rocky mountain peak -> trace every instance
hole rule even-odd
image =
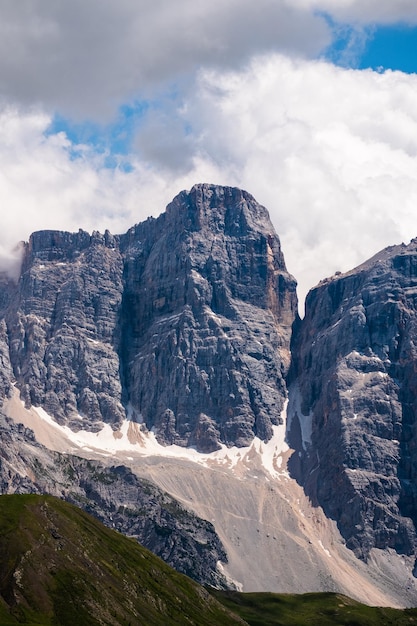
[[[267,210],[256,202],[252,195],[245,191],[237,188],[205,184],[195,185],[190,191],[180,192],[167,207],[166,214],[169,221],[175,222],[177,226],[180,222],[186,230],[196,231],[208,228],[214,232],[223,232],[230,236],[246,236],[249,230],[257,231],[265,225],[273,230]]]
[[[130,234],[125,249],[125,294],[124,360],[130,363],[130,376],[126,385],[129,399],[138,416],[154,429],[161,441],[195,446],[206,451],[216,449],[220,443],[247,445],[256,434],[266,440],[272,436],[272,424],[278,424],[286,393],[284,377],[289,365],[289,343],[292,323],[296,314],[295,282],[286,269],[279,242],[266,211],[248,194],[237,189],[198,184],[189,192],[181,192],[167,208],[166,214],[136,230],[136,239]]]
[[[0,402],[17,389],[27,407],[41,407],[59,423],[72,429],[99,432],[108,424],[120,439],[125,419],[138,423],[129,427],[138,439],[151,430],[160,444],[195,447],[199,452],[212,452],[223,446],[247,446],[257,437],[268,442],[282,419],[281,414],[288,394],[287,435],[294,452],[287,467],[303,486],[313,506],[321,506],[328,517],[335,520],[347,546],[365,561],[381,550],[404,555],[400,565],[404,573],[417,554],[417,241],[387,248],[353,270],[324,279],[307,297],[305,319],[297,318],[296,282],[287,270],[278,237],[265,210],[249,193],[235,188],[203,184],[178,194],[158,218],[149,218],[123,234],[47,231],[34,232],[26,246],[21,276],[17,285],[0,275]],[[329,557],[320,536],[314,537],[325,557]],[[13,464],[7,466],[8,477],[14,482]],[[273,487],[265,500],[276,498]],[[394,580],[384,569],[388,586]],[[24,468],[22,488],[28,488]],[[265,512],[263,495],[259,515]],[[83,477],[87,469],[77,463]],[[300,520],[298,507],[293,524]]]
[[[159,442],[193,446],[206,451],[218,448],[221,443],[247,445],[255,435],[267,440],[272,436],[272,426],[279,423],[286,392],[284,378],[288,368],[291,326],[297,311],[295,281],[287,272],[279,241],[266,211],[249,193],[233,188],[202,184],[180,193],[157,219],[150,218],[119,236],[98,233],[47,231],[34,232],[26,246],[21,278],[11,297],[1,298],[5,327],[2,348],[6,365],[7,390],[14,380],[26,405],[42,406],[54,419],[75,429],[99,430],[108,422],[116,431],[128,414],[154,430]]]

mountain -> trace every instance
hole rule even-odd
[[[67,625],[80,624],[91,626],[98,625],[146,624],[170,626],[176,624],[205,625],[264,624],[285,626],[317,623],[324,624],[356,624],[360,626],[416,623],[417,615],[416,609],[402,611],[368,607],[338,594],[308,594],[303,596],[268,594],[245,594],[226,592],[211,593],[185,576],[179,574],[137,543],[110,529],[76,507],[50,496],[28,495],[14,495],[0,497],[0,559],[5,566],[0,571],[0,624],[10,626],[17,624]]]
[[[417,491],[416,420],[417,396],[416,378],[417,362],[417,239],[408,244],[390,247],[352,271],[322,281],[307,297],[305,318],[293,335],[292,396],[294,400],[289,408],[291,441],[300,454],[294,456],[293,470],[314,502],[321,505],[328,516],[336,520],[348,546],[360,557],[367,559],[372,548],[393,548],[397,553],[416,558]]]
[[[0,381],[1,421],[0,478],[3,493],[44,492],[75,502],[111,526],[139,539],[176,568],[209,585],[254,591],[339,592],[370,604],[401,606],[417,605],[416,366],[417,241],[387,249],[354,270],[325,279],[307,295],[304,320],[297,316],[296,281],[287,271],[280,243],[266,211],[249,193],[233,188],[202,184],[180,193],[157,219],[150,218],[121,235],[38,231],[26,244],[19,283],[0,276]]]
[[[286,394],[284,378],[289,366],[289,346],[292,324],[297,311],[296,282],[287,272],[278,237],[275,233],[266,210],[247,193],[233,188],[200,185],[177,196],[158,220],[149,220],[128,232],[119,242],[125,262],[124,275],[125,279],[122,354],[130,369],[125,376],[126,393],[135,414],[139,415],[162,443],[193,446],[204,453],[219,449],[220,444],[245,446],[256,436],[264,440],[271,439],[273,425],[278,425]]]
[[[224,445],[247,445],[255,435],[266,441],[272,437],[272,426],[281,423],[280,416],[286,395],[285,376],[290,363],[289,343],[297,306],[295,280],[287,273],[279,241],[266,211],[247,193],[233,188],[200,185],[178,195],[157,220],[151,218],[120,236],[50,231],[35,232],[26,246],[19,285],[6,282],[0,295],[1,313],[0,353],[3,363],[1,395],[8,396],[14,383],[27,407],[40,406],[61,425],[97,432],[106,424],[118,431],[126,417],[153,430],[160,443],[194,447],[208,453]]]
[[[245,624],[242,620],[216,601],[203,587],[175,571],[139,544],[106,527],[76,507],[49,496],[15,495],[0,497],[0,557],[2,566],[0,573],[0,624],[58,624],[62,626],[77,624],[94,625],[151,624],[155,626],[186,623],[198,625],[229,624]]]

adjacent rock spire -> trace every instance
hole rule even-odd
[[[402,553],[413,555],[416,549],[417,501],[417,378],[417,240],[408,244],[388,248],[354,270],[323,281],[309,293],[306,302],[306,315],[293,339],[292,387],[290,392],[291,440],[300,453],[293,456],[293,467],[312,499],[323,507],[326,513],[337,521],[349,547],[366,559],[372,548],[393,548]]]

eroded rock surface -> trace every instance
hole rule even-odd
[[[4,315],[7,326],[10,360],[14,376],[22,398],[27,406],[41,406],[61,424],[67,424],[73,429],[98,430],[105,422],[117,426],[125,416],[122,400],[122,388],[119,375],[120,311],[123,287],[123,261],[115,239],[108,232],[104,235],[80,231],[75,234],[52,231],[41,231],[32,235],[26,249],[21,277]]]
[[[394,548],[397,552],[412,555],[416,552],[417,495],[417,458],[416,454],[417,400],[417,239],[409,244],[388,248],[351,272],[322,281],[307,297],[305,318],[294,335],[291,399],[290,403],[291,439],[298,452],[292,458],[292,467],[312,499],[322,505],[327,514],[336,520],[348,546],[358,555],[366,559],[372,548]]]
[[[237,189],[202,185],[180,194],[168,207],[166,213],[156,220],[149,220],[130,231],[121,241],[121,249],[125,258],[125,286],[123,308],[123,362],[129,364],[125,379],[127,395],[135,410],[149,427],[153,427],[160,441],[168,444],[191,445],[206,453],[216,449],[221,444],[245,446],[256,436],[268,441],[272,434],[272,425],[279,423],[286,392],[284,378],[289,366],[289,345],[292,323],[296,314],[295,280],[287,273],[277,236],[266,212],[250,195]]]

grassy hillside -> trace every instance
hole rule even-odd
[[[388,608],[369,607],[340,594],[332,593],[311,593],[300,595],[264,593],[244,593],[216,591],[214,595],[234,612],[238,614],[252,626],[384,626],[411,626],[417,623],[417,609],[408,609],[404,611]]]
[[[49,496],[25,495],[0,496],[0,626],[23,624],[43,626],[105,625],[124,626],[167,626],[174,625],[217,626],[239,624],[254,626],[338,626],[397,626],[417,624],[417,609],[402,610],[368,607],[339,594],[324,594],[314,593],[301,595],[258,593],[244,594],[235,592],[207,591],[190,579],[178,573],[135,541],[107,528],[77,507]]]
[[[243,623],[238,617],[232,615],[197,583],[175,571],[135,541],[105,527],[101,523],[74,506],[49,496],[22,495],[0,496],[0,624],[26,624],[72,626],[76,625],[91,626],[99,624],[124,625],[161,625],[182,624],[214,625]]]

